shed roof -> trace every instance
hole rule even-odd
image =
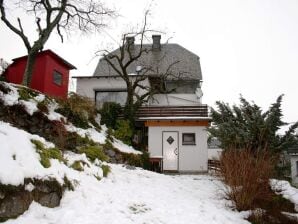
[[[154,70],[148,73],[149,76],[155,76],[159,74],[164,74],[169,67],[171,66],[171,73],[174,75],[171,77],[176,77],[178,76],[183,79],[192,80],[202,80],[202,76],[200,64],[200,58],[196,55],[188,50],[177,44],[162,44],[160,50],[151,50],[153,45],[149,44],[145,44],[142,46],[150,51],[144,54],[136,61],[129,65],[127,69],[128,73],[136,73],[136,66],[150,67]],[[93,75],[96,76],[118,76],[117,72],[102,58],[101,58],[98,63]],[[140,44],[135,44],[132,53],[137,53],[140,48]],[[120,50],[119,48],[109,54],[115,54],[120,55]],[[128,59],[128,53],[126,53],[125,61]],[[116,60],[114,65],[117,65]],[[175,64],[173,66],[170,65]]]
[[[54,52],[52,50],[48,49],[49,50],[45,50],[38,53],[37,57],[40,56],[45,55],[49,55],[57,60],[63,64],[70,69],[76,69],[76,67],[58,55]],[[25,55],[17,58],[12,59],[14,63],[15,62],[25,59],[29,56]]]

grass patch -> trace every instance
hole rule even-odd
[[[106,165],[102,165],[101,167],[103,171],[103,176],[106,177],[107,177],[111,170],[110,166]]]
[[[109,157],[104,153],[103,148],[102,146],[96,145],[91,145],[87,146],[84,146],[79,149],[79,153],[85,153],[88,158],[93,162],[97,159],[101,161],[108,161],[109,159]]]
[[[80,171],[84,171],[84,169],[82,165],[81,161],[76,161],[71,165],[71,169],[72,168],[75,170]]]
[[[74,93],[71,93],[67,99],[56,99],[59,104],[59,109],[58,107],[55,111],[63,115],[68,118],[69,121],[77,127],[85,129],[92,127],[89,124],[89,120],[94,120],[95,118],[96,113],[96,109],[94,104],[89,98],[78,95]],[[99,126],[95,124],[97,122],[92,122],[94,126]]]
[[[42,112],[46,114],[50,113],[49,112],[48,106],[50,103],[51,102],[50,99],[46,98],[44,100],[37,103],[37,108]]]
[[[27,101],[34,98],[35,97],[39,95],[39,93],[29,88],[23,87],[19,87],[18,90],[19,96],[19,100],[23,100]]]
[[[50,159],[56,159],[62,162],[66,162],[65,161],[63,157],[62,153],[59,149],[55,148],[45,148],[43,143],[37,140],[33,140],[32,138],[31,142],[35,145],[36,149],[40,156],[40,161],[42,165],[46,168],[48,168],[51,166]]]

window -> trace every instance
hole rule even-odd
[[[195,133],[183,133],[182,136],[182,145],[196,145],[195,137]]]
[[[193,81],[185,80],[169,80],[171,81],[166,81],[166,89],[167,91],[171,91],[173,93],[195,93],[197,87],[198,88],[199,86],[199,81],[197,80],[191,80]]]
[[[63,78],[62,74],[55,70],[54,69],[53,76],[53,82],[56,84],[61,86],[63,83],[63,81],[62,76]]]
[[[96,105],[99,107],[101,107],[104,102],[112,102],[119,103],[123,107],[126,101],[127,96],[127,92],[125,91],[96,91]]]
[[[163,80],[159,77],[149,77],[149,79],[150,85],[152,89],[157,91],[160,92],[160,93],[165,91],[165,84]]]

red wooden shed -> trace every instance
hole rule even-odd
[[[46,50],[38,53],[37,55],[34,67],[33,72],[30,88],[32,88],[51,96],[66,98],[68,93],[69,73],[70,69],[75,69],[77,68],[59,56],[51,50]],[[6,78],[9,82],[17,84],[21,84],[22,82],[27,60],[27,56],[23,56],[18,58],[13,59],[13,63],[7,68],[4,74]]]

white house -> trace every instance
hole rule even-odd
[[[294,147],[288,150],[288,155],[290,156],[291,170],[291,174],[292,184],[296,186],[298,186],[298,146],[297,146],[295,147]]]
[[[211,138],[209,142],[208,143],[208,160],[220,160],[220,159],[223,149],[220,147],[221,143],[217,138]]]
[[[142,46],[151,50],[147,53],[143,55],[136,61],[129,65],[127,69],[132,80],[137,78],[139,69],[148,66],[158,69],[146,74],[147,78],[143,81],[143,85],[151,86],[158,85],[166,89],[175,90],[167,94],[155,94],[151,100],[140,108],[137,114],[137,123],[142,141],[146,143],[152,163],[158,163],[163,171],[180,172],[203,172],[207,171],[208,152],[207,145],[207,135],[206,128],[209,124],[208,109],[207,105],[202,104],[202,93],[201,89],[202,77],[199,57],[181,46],[177,44],[160,44],[161,35],[153,35],[153,43]],[[100,59],[93,75],[87,77],[81,76],[75,77],[77,80],[77,93],[92,98],[99,107],[105,102],[110,101],[125,104],[127,94],[125,82],[103,58]],[[140,48],[140,45],[134,43],[134,37],[129,37],[126,41],[132,45],[132,49],[136,51]],[[170,67],[172,76],[167,77],[165,80],[160,78],[158,74],[164,73]],[[116,54],[121,51],[118,49],[111,53]],[[139,94],[146,90],[139,89]],[[172,77],[179,77],[179,79]]]

